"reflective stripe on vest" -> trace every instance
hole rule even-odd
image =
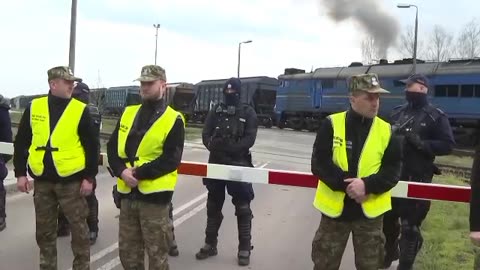
[[[41,176],[44,171],[44,164],[43,162],[46,151],[51,151],[53,161],[56,171],[60,177],[67,177],[85,169],[85,152],[80,140],[78,133],[78,127],[84,110],[86,105],[72,98],[59,119],[52,132],[50,132],[50,116],[48,104],[48,97],[42,97],[32,100],[30,110],[30,121],[32,132],[32,142],[29,149],[28,165],[34,175]],[[50,146],[47,145],[50,140]]]
[[[163,154],[163,146],[167,136],[177,120],[177,118],[182,115],[168,106],[160,118],[156,120],[143,137],[136,152],[136,159],[133,166],[138,167],[145,163],[153,161]],[[135,119],[141,105],[133,105],[125,108],[120,120],[120,125],[118,133],[118,145],[117,150],[120,158],[127,160],[125,148],[128,135],[131,131]],[[175,171],[155,179],[144,179],[139,181],[138,186],[139,191],[143,194],[148,194],[165,191],[173,191],[176,185],[177,179],[177,169]],[[127,194],[131,192],[131,188],[119,177],[117,180],[117,188],[119,193]],[[124,162],[128,168],[132,167],[129,161]]]
[[[369,176],[378,172],[380,168],[385,149],[387,148],[391,135],[391,129],[390,124],[377,117],[375,117],[363,147],[358,164],[357,178],[360,178]],[[346,195],[344,191],[335,191],[331,189],[320,179],[319,180],[314,201],[314,206],[325,215],[334,218],[338,217],[342,214],[344,206],[344,199]],[[345,125],[346,123],[346,112],[341,112],[329,116],[333,129],[332,159],[334,163],[345,172],[348,172],[348,161],[346,147]],[[369,194],[361,206],[366,217],[371,218],[377,217],[391,209],[391,192],[389,191],[382,194]]]

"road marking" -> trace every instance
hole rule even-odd
[[[201,204],[197,206],[197,207],[186,213],[174,221],[174,227],[177,227],[201,211],[206,207],[206,204]],[[119,258],[117,255],[117,257],[108,262],[99,268],[96,269],[98,270],[111,270],[120,265],[121,263]]]
[[[108,247],[96,253],[90,257],[90,262],[91,264],[95,262],[109,254],[118,249],[118,242],[115,242],[115,243]],[[173,214],[175,218],[179,213],[180,213],[208,196],[208,192],[205,192],[200,195],[186,203],[177,208],[174,209]],[[198,207],[187,213],[184,215],[189,215],[190,213],[195,211]],[[174,220],[174,226],[177,226],[175,225],[177,221],[178,220]],[[200,205],[204,207],[207,205],[205,204]],[[105,268],[107,269],[113,269],[114,265],[112,268]],[[180,224],[184,222],[186,219],[180,223]],[[180,219],[184,216],[182,216],[178,219]],[[104,268],[98,268],[103,270]],[[72,268],[67,269],[72,270]],[[191,217],[190,215],[189,218]],[[114,264],[113,262],[112,265]]]
[[[181,206],[177,208],[174,207],[173,215],[175,216],[177,215],[181,212],[195,204],[199,201],[207,197],[208,196],[208,192],[204,192],[204,193],[200,195],[188,202]]]
[[[271,163],[269,162],[265,162],[265,163],[258,167],[259,168],[264,168],[269,164]]]
[[[117,257],[106,264],[99,268],[96,269],[99,270],[109,270],[114,268],[119,265],[120,265],[121,261],[120,263],[120,260],[118,256]]]

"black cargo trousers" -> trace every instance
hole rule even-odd
[[[251,229],[253,216],[250,205],[251,202],[254,198],[254,191],[251,183],[204,178],[203,183],[206,187],[208,191],[207,204],[207,224],[205,232],[206,236],[205,243],[210,245],[216,247],[218,242],[218,232],[223,219],[222,209],[225,201],[225,189],[232,198],[232,202],[235,207],[235,214],[237,217],[238,235],[239,243],[238,249],[250,251],[252,249],[251,242]],[[251,154],[247,157],[243,157],[241,161],[237,162],[228,162],[230,165],[252,167]],[[216,160],[209,160],[209,163],[214,163],[221,164],[221,162],[213,162]]]

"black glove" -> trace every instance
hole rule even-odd
[[[223,148],[223,146],[225,143],[223,139],[219,137],[215,137],[211,139],[209,144],[208,147],[208,148],[210,151],[215,150],[219,150]]]
[[[424,144],[422,140],[420,139],[419,135],[411,132],[408,132],[405,136],[406,141],[414,147],[419,150],[423,150],[424,148]]]
[[[114,185],[113,187],[112,194],[114,201],[115,204],[118,209],[122,208],[121,207],[121,199],[120,194],[117,189],[117,185]]]

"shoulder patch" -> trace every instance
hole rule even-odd
[[[433,121],[436,121],[438,117],[443,116],[445,116],[445,114],[442,110],[437,107],[430,104],[424,108],[424,110]]]
[[[441,115],[445,115],[445,111],[444,113],[440,108],[435,108]]]

